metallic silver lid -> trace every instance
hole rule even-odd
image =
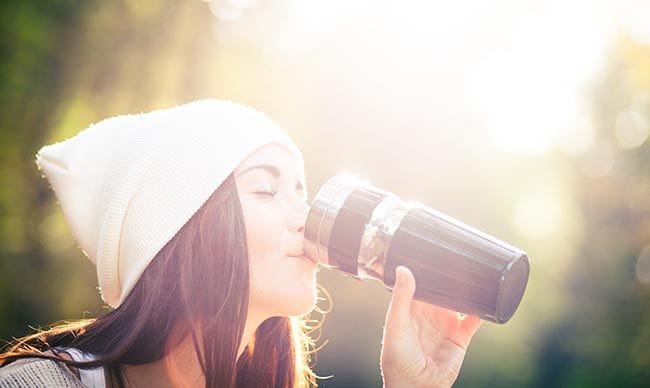
[[[324,266],[331,267],[328,254],[328,247],[334,221],[345,200],[353,190],[360,186],[366,185],[363,181],[351,175],[343,173],[336,175],[325,182],[319,190],[314,198],[306,220],[304,236],[304,245],[305,255],[315,260]]]

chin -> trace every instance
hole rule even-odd
[[[289,317],[305,315],[309,313],[315,308],[318,298],[317,287],[315,282],[308,284],[304,283],[290,290],[278,293],[264,292],[259,291],[254,293],[252,305],[257,307],[260,311],[266,311],[269,316],[282,316]]]
[[[315,308],[317,301],[317,292],[314,286],[314,289],[305,292],[300,295],[300,297],[292,299],[293,303],[284,306],[285,316],[300,316],[305,315],[309,313]]]
[[[300,298],[300,300],[296,300],[291,306],[286,306],[285,312],[284,316],[300,316],[305,315],[311,312],[315,308],[317,300],[315,293],[311,298]]]

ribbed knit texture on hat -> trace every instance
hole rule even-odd
[[[114,308],[122,303],[150,262],[244,159],[261,146],[271,143],[283,144],[302,161],[302,155],[295,144],[284,131],[263,114],[251,108],[227,101],[200,100],[172,108],[138,114],[113,117],[90,126],[73,137],[58,143],[41,147],[36,156],[36,163],[50,183],[75,238],[85,255],[96,265],[100,290],[103,300]]]

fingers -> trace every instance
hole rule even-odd
[[[475,316],[467,315],[462,320],[461,326],[461,330],[467,334],[471,338],[482,324],[485,321]]]
[[[411,271],[407,267],[401,266],[396,267],[396,281],[393,290],[390,304],[387,315],[387,323],[400,326],[408,325],[411,319],[410,310],[411,304],[415,291],[416,286],[414,277]]]

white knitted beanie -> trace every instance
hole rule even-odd
[[[53,189],[74,237],[85,255],[96,265],[101,296],[106,303],[115,308],[122,303],[154,256],[162,249],[244,159],[261,146],[272,142],[284,145],[302,161],[300,150],[284,131],[263,114],[249,107],[226,101],[202,100],[171,108],[138,114],[113,117],[94,124],[67,140],[42,147],[36,155],[36,162]]]

